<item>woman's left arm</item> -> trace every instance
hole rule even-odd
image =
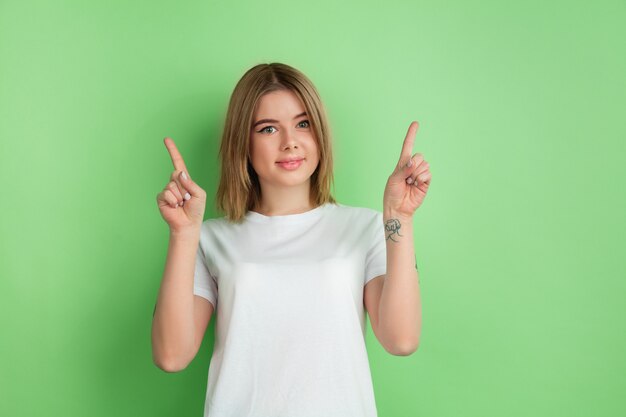
[[[415,351],[419,344],[421,329],[421,305],[417,266],[415,262],[413,234],[413,215],[425,198],[431,179],[429,165],[420,153],[411,156],[414,140],[418,127],[418,122],[412,122],[405,138],[399,162],[394,171],[389,177],[384,194],[383,222],[385,227],[387,267],[379,304],[378,326],[384,339],[392,346],[398,346],[400,351],[406,355]]]

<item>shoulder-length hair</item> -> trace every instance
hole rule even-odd
[[[254,113],[258,102],[263,95],[278,90],[289,90],[294,92],[304,105],[318,146],[319,163],[311,178],[310,196],[315,207],[327,203],[336,203],[330,189],[334,185],[333,170],[332,136],[326,112],[319,95],[313,84],[303,73],[288,65],[280,63],[258,64],[248,70],[238,82],[231,95],[224,126],[219,153],[221,168],[219,185],[216,195],[216,206],[230,222],[241,223],[248,210],[252,209],[260,202],[261,194],[259,179],[251,164],[249,156],[250,142]]]

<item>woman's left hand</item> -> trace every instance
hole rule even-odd
[[[419,126],[417,121],[413,121],[410,125],[404,141],[399,161],[394,171],[390,176],[385,187],[383,203],[385,211],[401,217],[408,218],[412,217],[415,211],[422,203],[425,197],[431,181],[431,175],[428,164],[421,153],[417,153],[411,156],[415,137]],[[411,160],[411,166],[406,165]]]

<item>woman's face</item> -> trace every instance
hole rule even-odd
[[[310,178],[319,163],[319,154],[317,143],[304,106],[294,92],[287,90],[279,90],[264,95],[260,99],[253,117],[253,124],[250,137],[250,155],[251,163],[258,176],[262,189],[266,187],[277,187],[310,186]],[[295,159],[299,161],[289,164],[279,162],[289,159]]]

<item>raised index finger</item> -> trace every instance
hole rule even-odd
[[[410,159],[412,155],[414,141],[418,127],[419,126],[417,121],[413,121],[410,125],[405,138],[402,149],[400,157],[400,162],[404,163]]]
[[[179,170],[187,172],[187,169],[183,159],[174,142],[171,138],[167,137],[164,140],[165,145],[169,153],[174,166],[175,170]]]

